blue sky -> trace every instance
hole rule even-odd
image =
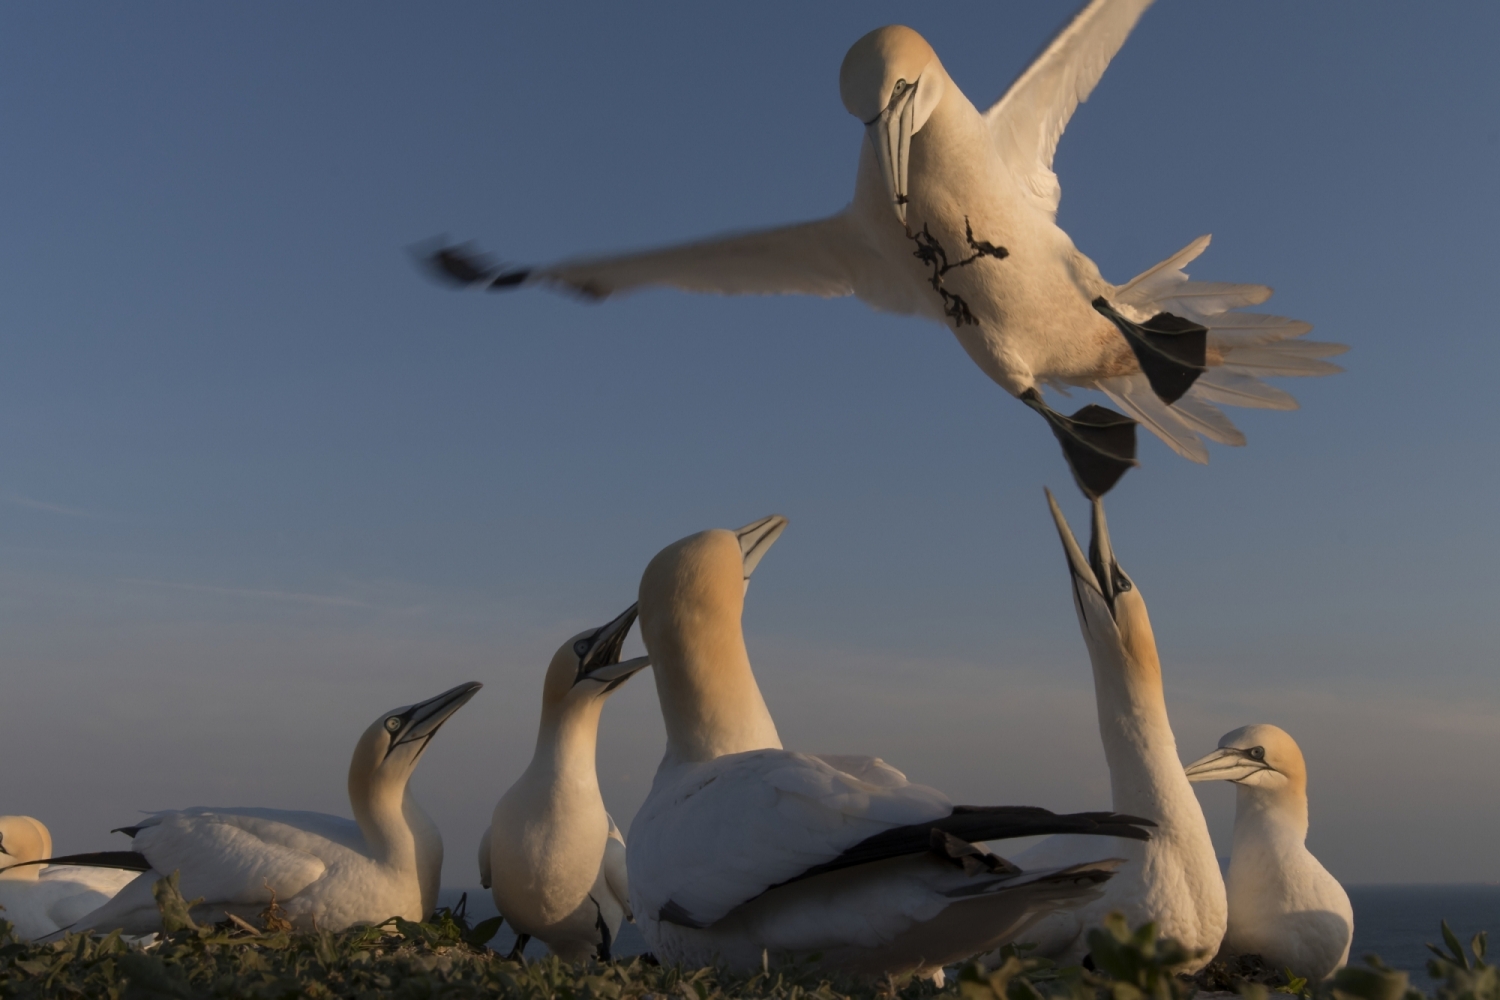
[[[1045,425],[984,378],[941,327],[838,300],[700,298],[660,291],[592,307],[540,292],[460,296],[416,274],[406,248],[444,232],[525,262],[825,215],[848,200],[862,130],[838,102],[837,69],[846,47],[869,28],[899,20],[923,31],[976,105],[994,100],[1075,6],[1048,4],[654,6],[645,12],[601,5],[6,5],[0,15],[0,712],[1,810],[43,817],[63,851],[120,846],[107,832],[147,808],[236,803],[345,811],[344,774],[355,737],[377,714],[471,678],[488,685],[431,746],[415,785],[447,836],[449,883],[473,884],[473,848],[495,800],[529,759],[545,663],[560,641],[623,610],[650,555],[683,534],[784,512],[793,523],[758,571],[746,615],[752,657],[788,747],[877,754],[962,800],[1098,809],[1109,801],[1087,662],[1041,486],[1059,487],[1077,528],[1086,516]],[[1491,4],[1160,2],[1143,20],[1059,145],[1063,225],[1109,279],[1122,282],[1207,231],[1215,236],[1193,277],[1273,284],[1272,308],[1352,347],[1343,376],[1287,383],[1301,412],[1234,411],[1251,442],[1194,467],[1152,440],[1109,504],[1118,555],[1150,602],[1181,754],[1192,760],[1239,724],[1274,721],[1293,733],[1310,757],[1314,851],[1349,882],[1500,880],[1491,832],[1500,818],[1500,596],[1492,374],[1500,363],[1492,296],[1500,273],[1500,78],[1492,67],[1500,10]],[[618,692],[603,722],[600,771],[607,803],[623,822],[643,798],[662,745],[653,688],[645,677]],[[1213,786],[1202,797],[1225,851],[1233,794]]]

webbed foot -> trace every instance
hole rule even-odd
[[[491,290],[509,289],[523,283],[531,273],[530,269],[514,269],[505,271],[487,254],[472,249],[472,242],[454,245],[443,246],[427,255],[425,259],[431,274],[444,283],[467,287],[484,284]]]
[[[1092,302],[1093,307],[1112,322],[1126,339],[1156,395],[1169,405],[1181,398],[1206,369],[1206,346],[1207,328],[1191,321],[1167,312],[1159,312],[1143,323],[1136,323],[1117,312],[1102,296]]]
[[[1067,417],[1043,403],[1038,390],[1028,388],[1019,398],[1047,420],[1062,449],[1076,483],[1085,496],[1092,500],[1104,496],[1129,469],[1139,464],[1136,458],[1136,421],[1106,407],[1090,404]]]

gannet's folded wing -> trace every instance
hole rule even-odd
[[[606,814],[609,824],[609,830],[602,865],[602,872],[606,884],[611,892],[623,907],[627,918],[634,919],[630,904],[626,856],[626,847],[623,837],[613,819]]]
[[[805,294],[831,298],[853,294],[860,256],[866,254],[843,213],[824,219],[778,228],[733,234],[691,243],[618,256],[579,258],[540,268],[500,276],[498,287],[542,283],[562,287],[591,298],[603,298],[647,287],[672,287],[687,291],[723,294]]]
[[[881,782],[866,781],[817,757],[781,750],[762,750],[725,756],[690,769],[675,785],[654,791],[635,821],[628,851],[637,915],[693,926],[709,926],[743,903],[817,865],[835,860],[844,850],[883,830],[949,815],[954,807],[944,794],[929,787],[890,778],[901,773],[882,765],[875,769]],[[847,767],[852,758],[836,758]]]
[[[284,902],[324,875],[325,861],[310,850],[329,842],[318,834],[300,830],[268,818],[199,812],[157,815],[136,829],[133,846],[162,874],[180,871],[180,889],[187,900],[202,896],[206,904],[254,904],[270,902],[272,890]]]
[[[1058,33],[985,116],[998,153],[1021,184],[1055,214],[1060,198],[1060,186],[1051,167],[1058,141],[1077,106],[1088,98],[1112,59],[1152,0],[1092,0]]]

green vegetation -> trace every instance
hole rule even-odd
[[[1420,1000],[1406,973],[1387,969],[1376,960],[1343,970],[1328,983],[1312,985],[1252,964],[1229,967],[1217,962],[1190,980],[1176,972],[1194,957],[1173,940],[1157,938],[1153,924],[1131,931],[1118,916],[1089,936],[1095,969],[1065,967],[1006,948],[1001,966],[991,971],[972,964],[942,991],[920,980],[854,981],[796,968],[735,977],[713,969],[683,970],[642,959],[574,967],[552,958],[528,963],[510,961],[484,946],[498,928],[498,918],[471,928],[461,914],[442,911],[423,924],[400,920],[341,933],[293,931],[273,901],[256,925],[238,918],[208,927],[195,924],[173,878],[160,881],[155,892],[167,931],[143,950],[118,935],[68,935],[56,942],[35,944],[13,940],[9,923],[0,920],[0,998],[98,998],[102,1000],[187,1000],[191,998],[384,998],[420,1000],[495,996],[516,1000],[931,1000],[1186,1000],[1198,989],[1232,988],[1247,1000],[1269,1000],[1272,991],[1320,1000]],[[1441,983],[1437,1000],[1500,1000],[1497,969],[1485,962],[1485,934],[1476,935],[1467,952],[1444,923],[1445,951],[1435,948],[1428,972]]]

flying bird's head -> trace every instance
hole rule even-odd
[[[1190,781],[1228,780],[1240,786],[1276,791],[1287,789],[1305,793],[1306,779],[1305,760],[1298,744],[1288,733],[1276,726],[1268,724],[1255,724],[1239,728],[1221,737],[1216,750],[1187,766],[1185,770]]]
[[[922,129],[945,94],[948,77],[934,50],[918,32],[898,24],[873,30],[855,42],[846,55],[840,70],[840,94],[847,110],[865,124],[871,145],[892,197],[893,208],[904,226],[908,196],[908,164],[912,136]]]
[[[649,657],[637,657],[621,662],[620,656],[625,639],[637,616],[638,605],[632,604],[627,610],[605,625],[583,631],[571,638],[558,649],[549,666],[543,690],[543,716],[569,711],[572,707],[599,703],[636,673],[650,665]]]
[[[12,871],[7,870],[20,863],[48,858],[52,855],[52,844],[49,830],[40,821],[28,816],[7,815],[0,817],[0,878],[32,880],[37,879],[42,866],[31,865]]]

